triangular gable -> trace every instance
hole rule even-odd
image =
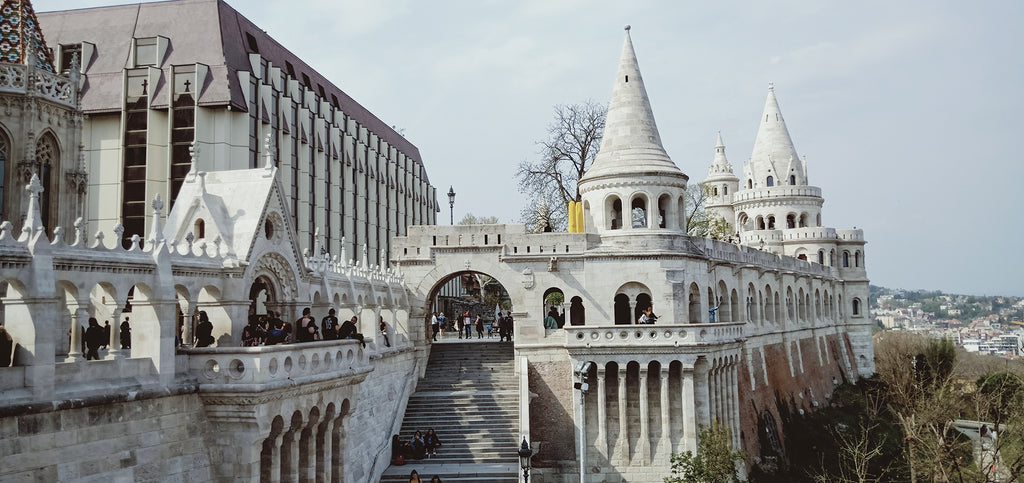
[[[331,142],[331,146],[332,158],[336,160],[339,159],[338,151],[337,150],[335,146]]]

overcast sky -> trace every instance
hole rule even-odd
[[[512,177],[519,162],[535,158],[555,105],[593,100],[606,104],[611,92],[626,24],[631,24],[634,45],[666,151],[693,182],[704,180],[713,155],[716,132],[721,131],[728,156],[739,176],[750,152],[769,83],[773,83],[798,154],[806,156],[810,183],[822,188],[825,201],[821,222],[828,227],[865,229],[867,269],[872,283],[889,287],[936,289],[957,293],[1024,296],[1024,156],[1020,147],[1024,132],[1024,1],[733,2],[522,0],[415,1],[411,0],[228,0],[232,6],[417,145],[441,200],[451,185],[457,193],[455,220],[470,212],[514,223],[524,202]],[[126,2],[86,0],[34,0],[38,12]],[[438,221],[448,221],[447,202]]]

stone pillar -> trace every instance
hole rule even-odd
[[[261,466],[261,481],[277,482],[281,481],[281,454],[282,436],[281,432],[276,434],[268,437],[269,446],[271,451],[267,458],[266,464]]]
[[[735,361],[731,366],[730,377],[731,378],[730,389],[732,393],[731,402],[733,410],[731,417],[733,421],[733,433],[734,449],[741,449],[740,430],[741,427],[738,388],[739,381],[738,376],[738,365]]]
[[[326,419],[319,425],[316,438],[318,449],[315,462],[316,468],[315,474],[317,483],[329,482],[333,481],[331,470],[331,456],[333,452],[333,440],[332,435],[334,423],[334,417]]]
[[[124,359],[124,355],[121,351],[120,346],[120,326],[123,307],[119,306],[114,306],[111,310],[111,327],[108,353],[104,360]]]
[[[617,384],[618,411],[619,421],[619,431],[616,444],[616,452],[619,456],[619,464],[629,464],[628,425],[626,407],[626,368],[620,367],[616,370]]]
[[[708,379],[709,402],[710,416],[710,422],[719,421],[719,400],[718,388],[719,386],[717,378],[718,372],[718,365],[717,361],[712,363],[709,370]]]
[[[65,362],[77,362],[83,360],[83,355],[81,351],[82,320],[88,321],[89,316],[87,306],[80,303],[71,314],[71,334],[70,347]]]
[[[637,449],[637,453],[640,458],[640,464],[644,466],[650,465],[650,453],[649,416],[648,373],[648,367],[646,363],[641,365],[639,369],[640,423],[640,434]]]
[[[706,360],[695,364],[694,373],[695,405],[697,420],[697,425],[704,426],[711,424],[711,412],[709,380],[709,364]]]
[[[608,457],[607,436],[607,425],[606,406],[607,402],[606,385],[606,374],[604,366],[599,366],[597,371],[598,393],[597,402],[598,418],[598,432],[596,442],[597,449],[606,457]]]
[[[290,428],[282,437],[280,465],[280,481],[293,482],[298,481],[299,473],[298,462],[299,464],[299,446],[298,441],[302,426]]]
[[[697,414],[696,401],[694,389],[694,382],[695,372],[692,367],[688,368],[684,365],[680,373],[681,379],[682,427],[682,434],[681,451],[696,451],[696,439],[697,433],[696,428],[698,419]]]
[[[671,430],[670,422],[669,381],[669,369],[668,365],[662,365],[660,372],[660,388],[661,421],[662,425],[659,446],[663,453],[667,455],[671,455],[671,444],[669,435]]]
[[[189,300],[187,303],[187,310],[183,315],[183,327],[181,339],[181,345],[184,347],[191,347],[193,344],[193,334],[196,321],[197,302],[194,300]]]

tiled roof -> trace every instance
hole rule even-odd
[[[44,69],[50,72],[55,72],[52,55],[47,46],[32,6],[30,0],[1,0],[0,5],[0,62],[23,64],[29,63],[30,53],[36,67]]]

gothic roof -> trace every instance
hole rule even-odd
[[[649,174],[666,175],[686,179],[686,175],[676,166],[664,149],[640,71],[627,26],[624,44],[608,110],[600,148],[593,164],[580,181],[634,174]]]
[[[95,54],[89,59],[81,59],[87,82],[82,94],[82,110],[87,113],[118,112],[122,105],[122,69],[131,68],[128,52],[132,38],[165,37],[170,39],[170,48],[157,67],[167,70],[171,65],[206,64],[210,72],[196,102],[201,106],[231,106],[232,110],[247,111],[244,92],[237,73],[252,70],[248,54],[257,53],[284,71],[290,63],[296,80],[304,83],[304,76],[309,77],[309,87],[318,94],[321,86],[328,102],[336,105],[353,119],[420,164],[420,154],[414,145],[269,35],[222,0],[174,0],[40,13],[39,18],[43,28],[55,45],[88,42],[96,45]],[[152,89],[152,104],[159,107],[169,105],[170,87],[169,82],[161,82]]]
[[[52,55],[46,44],[35,13],[29,0],[1,0],[0,5],[0,62],[20,64],[34,63],[35,67],[55,72]]]
[[[781,113],[774,91],[774,87],[770,85],[763,113],[759,121],[759,127],[750,159],[748,163],[749,170],[754,178],[755,185],[759,182],[763,183],[765,178],[770,175],[778,179],[785,179],[790,174],[790,168],[799,169],[798,179],[804,179],[802,166]]]
[[[715,149],[715,154],[709,170],[707,181],[718,181],[722,180],[733,181],[739,181],[733,171],[733,167],[726,158],[725,151],[725,146],[721,135],[719,132]]]

